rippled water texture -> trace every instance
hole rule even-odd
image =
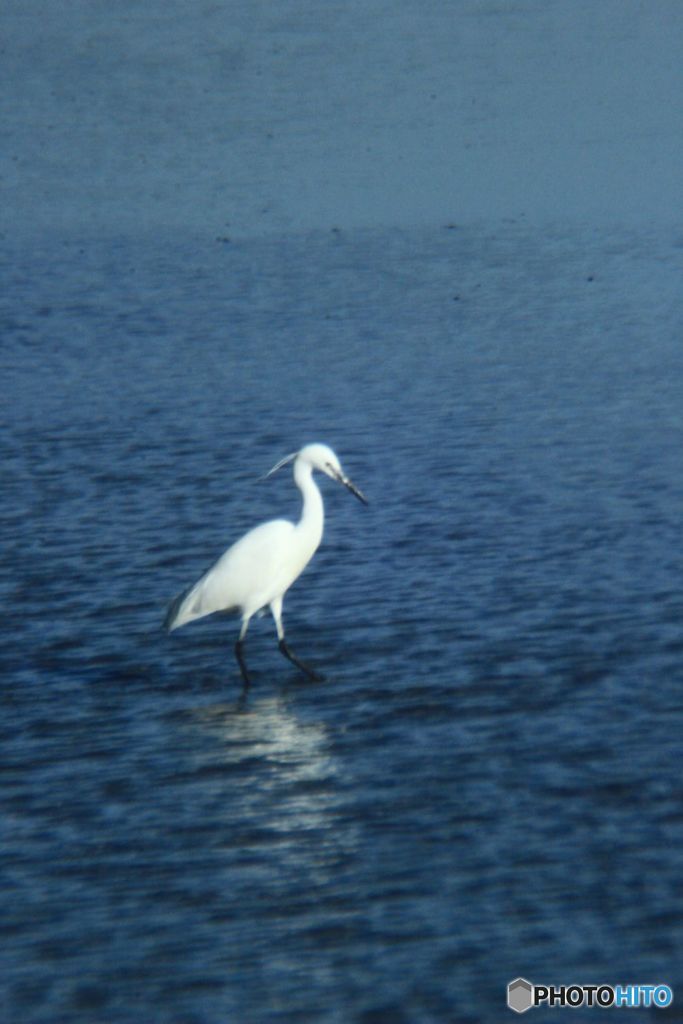
[[[514,224],[499,233],[468,231],[343,233],[238,244],[171,239],[26,245],[5,253],[2,296],[2,560],[3,656],[1,733],[4,945],[0,976],[5,1022],[151,1022],[465,1022],[503,1019],[506,983],[517,975],[552,984],[679,982],[683,950],[682,667],[683,362],[680,240],[640,235],[535,235]],[[271,620],[254,620],[247,649],[255,685],[243,698],[232,652],[238,621],[214,618],[165,636],[159,628],[168,601],[246,528],[271,515],[297,514],[299,500],[288,471],[259,480],[278,458],[311,439],[330,443],[372,504],[366,509],[329,481],[322,482],[328,519],[323,548],[284,604],[291,647],[326,673],[325,683],[305,681],[277,652]]]

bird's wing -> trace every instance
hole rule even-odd
[[[207,598],[220,603],[227,600],[229,606],[237,606],[251,613],[267,604],[277,592],[291,556],[294,525],[287,520],[272,520],[253,529],[233,545],[219,560],[207,576],[206,584]]]
[[[170,607],[164,626],[170,631],[196,619],[221,611],[240,609],[250,614],[267,604],[282,591],[282,579],[286,576],[294,524],[285,520],[274,520],[256,527],[231,546],[199,580],[176,598]]]

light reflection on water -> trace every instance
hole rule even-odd
[[[193,727],[209,734],[210,743],[202,742],[196,747],[198,772],[207,769],[205,749],[210,748],[212,769],[220,776],[220,765],[224,766],[229,775],[240,779],[239,815],[246,813],[268,834],[259,838],[277,847],[277,874],[306,880],[316,891],[324,892],[334,886],[336,868],[341,857],[355,853],[359,840],[358,829],[351,821],[338,828],[336,823],[344,786],[339,763],[330,752],[330,744],[325,727],[321,723],[299,721],[295,712],[285,706],[279,697],[250,699],[248,706],[235,712],[218,706],[199,709],[192,716]],[[233,801],[224,792],[226,824],[236,817]]]
[[[274,810],[281,815],[281,821],[287,822],[293,810],[300,826],[320,824],[317,819],[324,813],[324,806],[315,799],[323,794],[311,787],[307,794],[302,793],[308,783],[323,784],[333,780],[336,773],[335,761],[330,754],[325,728],[319,723],[300,723],[291,709],[287,708],[279,697],[253,698],[245,692],[234,709],[220,705],[198,708],[192,714],[192,724],[209,735],[212,763],[222,763],[229,768],[241,766],[245,760],[256,760],[272,771],[268,775],[269,782],[259,788],[262,795],[269,796],[274,789],[281,794],[289,789],[300,787],[301,791],[296,805],[276,805]],[[196,749],[199,763],[203,761],[201,748]]]

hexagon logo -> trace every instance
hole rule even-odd
[[[518,1013],[522,1013],[530,1009],[533,1004],[533,985],[524,978],[518,978],[509,983],[508,988],[507,1003],[508,1007]]]

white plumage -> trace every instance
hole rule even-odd
[[[170,606],[164,625],[167,630],[172,631],[194,620],[217,612],[240,611],[243,624],[234,649],[245,685],[250,684],[243,654],[243,643],[251,617],[262,608],[269,607],[275,622],[280,650],[286,657],[313,678],[319,678],[315,672],[296,657],[286,643],[282,621],[282,605],[284,594],[303,571],[320,544],[324,526],[324,512],[322,496],[313,478],[313,471],[318,470],[341,483],[366,505],[365,497],[344,474],[337,456],[328,446],[318,443],[306,445],[298,452],[284,458],[270,471],[269,475],[290,461],[294,461],[293,476],[303,496],[302,516],[296,524],[284,519],[272,520],[254,528],[231,546],[197,582],[177,597]]]

